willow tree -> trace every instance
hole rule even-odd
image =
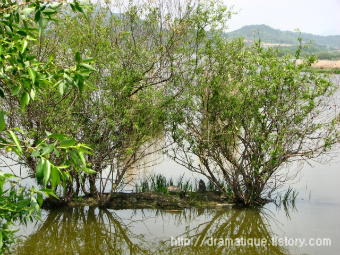
[[[194,80],[195,58],[202,36],[199,31],[216,20],[229,15],[224,8],[216,12],[215,3],[203,5],[196,1],[166,3],[162,1],[150,3],[135,4],[131,2],[117,14],[110,11],[112,6],[94,5],[93,10],[86,20],[83,16],[65,14],[56,25],[45,32],[40,38],[36,51],[42,61],[52,56],[56,62],[65,65],[74,61],[74,57],[86,67],[89,60],[97,71],[88,80],[93,84],[92,88],[83,89],[82,93],[72,90],[61,81],[56,87],[62,96],[56,96],[57,92],[52,92],[29,105],[27,111],[23,114],[18,111],[11,114],[11,120],[32,134],[32,139],[40,140],[45,131],[68,134],[93,148],[93,154],[84,156],[96,173],[87,178],[75,171],[70,172],[76,184],[69,183],[68,199],[81,190],[86,194],[99,196],[105,204],[126,178],[129,169],[140,163],[153,150],[149,149],[155,139],[164,137],[164,126],[173,102],[182,96],[183,76],[187,80]],[[74,155],[73,159],[80,162],[78,155]],[[204,20],[208,15],[210,20]],[[78,30],[79,25],[83,30]],[[27,161],[32,160],[27,156]],[[107,197],[105,192],[110,192]]]
[[[232,195],[236,201],[246,204],[255,204],[265,202],[277,189],[294,175],[294,171],[289,173],[284,169],[294,161],[316,159],[323,159],[337,143],[339,138],[339,116],[336,110],[336,103],[332,95],[339,85],[332,83],[329,76],[305,71],[316,59],[312,56],[306,59],[299,65],[293,56],[278,57],[279,52],[272,48],[264,48],[259,41],[247,47],[242,39],[226,40],[220,30],[214,34],[210,34],[200,52],[201,60],[198,64],[195,80],[186,87],[186,95],[172,114],[182,117],[176,119],[170,129],[170,136],[175,145],[169,153],[172,158],[192,171],[202,174],[215,184],[218,189],[226,195]],[[299,59],[300,46],[295,57]]]

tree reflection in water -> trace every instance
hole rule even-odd
[[[150,210],[130,210],[130,218],[123,218],[118,216],[118,211],[88,207],[84,208],[79,207],[49,211],[45,221],[39,224],[36,231],[24,239],[19,241],[14,249],[14,254],[46,254],[50,255],[61,254],[184,254],[288,254],[288,250],[281,246],[245,246],[211,245],[211,238],[217,240],[235,240],[239,238],[264,239],[270,242],[275,235],[272,230],[270,224],[278,223],[264,210],[237,209],[225,210],[207,210],[187,209],[180,211]],[[190,240],[190,245],[183,246],[184,240]],[[134,212],[143,215],[139,219]],[[167,230],[166,226],[171,226]]]
[[[46,254],[50,255],[59,254],[123,254],[128,251],[126,254],[143,254],[141,247],[131,240],[138,237],[130,232],[128,228],[115,213],[104,209],[97,209],[93,207],[83,208],[71,208],[59,210],[51,210],[46,219],[38,228],[36,232],[27,237],[25,241],[17,243],[16,254]]]
[[[251,209],[235,209],[231,210],[216,211],[215,215],[206,222],[199,225],[182,234],[179,238],[186,238],[191,240],[191,247],[180,247],[173,245],[171,254],[188,254],[190,249],[190,254],[235,254],[239,255],[244,254],[250,255],[261,254],[280,255],[289,254],[288,248],[277,245],[273,245],[272,240],[278,238],[272,230],[270,224],[279,224],[279,222],[272,217],[270,211]],[[266,245],[261,245],[261,240],[265,240]],[[248,244],[246,240],[250,240]]]

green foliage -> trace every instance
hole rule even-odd
[[[37,164],[31,166],[36,168],[36,178],[43,187],[40,191],[33,187],[28,189],[21,187],[18,179],[14,176],[0,171],[0,216],[1,220],[0,233],[1,252],[7,249],[14,240],[14,231],[9,226],[18,220],[24,223],[35,218],[40,219],[40,209],[43,199],[43,195],[56,197],[55,193],[55,187],[65,183],[65,179],[71,179],[68,168],[72,166],[75,170],[91,174],[93,170],[88,169],[82,156],[83,151],[88,154],[89,147],[82,144],[66,143],[66,137],[55,134],[50,134],[32,144],[27,141],[31,141],[29,134],[21,128],[17,128],[10,118],[14,111],[24,113],[32,102],[50,91],[55,91],[58,86],[63,88],[60,92],[69,87],[82,91],[86,84],[86,80],[93,68],[80,60],[74,65],[69,66],[56,64],[51,56],[46,62],[33,50],[42,36],[49,23],[57,21],[55,16],[61,7],[61,3],[36,1],[28,2],[2,1],[0,13],[0,87],[1,105],[3,109],[0,113],[0,148],[7,153],[13,153],[17,159],[22,160],[28,157],[36,160]],[[68,5],[74,10],[81,12],[86,16],[86,10],[76,1]],[[51,160],[52,155],[60,159],[58,164]],[[3,107],[10,102],[17,102],[9,108]]]
[[[161,174],[156,174],[158,175],[152,175],[146,178],[143,178],[140,182],[135,184],[135,191],[136,193],[141,192],[157,192],[165,194],[168,194],[167,187],[175,185],[171,177],[168,181],[165,176]],[[184,193],[184,194],[190,191],[197,191],[198,187],[194,188],[193,187],[190,179],[185,180],[183,175],[178,178],[178,179],[176,183],[176,186],[180,188]]]
[[[47,3],[43,4],[38,1],[30,3],[20,4],[17,6],[16,2],[9,1],[2,5],[0,37],[1,43],[0,48],[1,54],[0,71],[1,81],[3,85],[0,89],[2,95],[7,96],[11,95],[20,97],[21,111],[25,108],[31,100],[34,100],[37,93],[52,89],[55,86],[72,86],[81,89],[84,85],[84,80],[88,75],[92,68],[80,62],[76,65],[67,67],[63,66],[62,69],[51,60],[43,62],[40,61],[40,56],[32,53],[30,45],[34,44],[47,26],[48,22],[55,19],[55,15],[59,6]],[[35,26],[35,21],[38,26]]]
[[[207,8],[215,8],[213,3],[200,4],[194,1],[185,8],[177,3],[171,7],[130,3],[124,14],[116,15],[106,6],[94,5],[92,14],[86,19],[82,16],[65,13],[59,17],[62,21],[45,31],[45,36],[34,50],[41,53],[41,59],[48,60],[51,53],[57,63],[69,64],[75,61],[92,62],[94,57],[93,65],[97,72],[92,74],[89,80],[97,89],[84,89],[81,95],[73,90],[61,86],[62,97],[53,91],[29,104],[27,112],[14,111],[10,118],[27,132],[31,134],[31,140],[38,141],[44,138],[45,130],[55,133],[64,133],[93,148],[93,154],[84,157],[98,173],[82,182],[81,176],[72,171],[72,176],[79,185],[70,187],[68,197],[81,188],[88,194],[97,194],[107,201],[123,181],[128,171],[138,166],[152,151],[158,139],[163,139],[167,117],[176,118],[176,116],[168,116],[168,111],[176,98],[181,96],[181,88],[176,85],[186,75],[191,77],[192,63],[190,59],[196,53],[195,40],[199,41],[205,32],[205,27],[209,24],[213,30],[220,19],[227,19],[228,15],[226,9],[217,10],[211,18],[205,13]],[[104,179],[110,175],[109,181],[104,181],[102,186],[96,186],[95,178],[100,176]],[[110,196],[104,196],[104,191],[110,189]],[[10,110],[11,104],[8,104],[6,109]],[[102,176],[105,169],[110,169]],[[90,190],[86,189],[89,182]],[[81,32],[77,27],[82,27]],[[39,123],[38,127],[31,130]]]
[[[307,57],[299,66],[291,55],[280,56],[279,51],[273,48],[264,48],[260,40],[248,46],[242,39],[229,40],[222,37],[223,31],[216,31],[203,38],[198,53],[195,57],[197,65],[194,73],[195,79],[186,79],[182,100],[177,101],[178,105],[173,111],[173,116],[179,116],[169,126],[169,131],[172,135],[174,146],[169,156],[192,171],[205,175],[221,191],[227,195],[227,191],[224,185],[231,188],[235,200],[245,204],[262,203],[272,188],[282,184],[290,176],[281,177],[279,170],[293,159],[306,159],[315,158],[330,150],[339,140],[339,119],[336,113],[323,116],[336,106],[328,104],[328,99],[337,88],[328,75],[318,75],[313,72],[301,72],[311,66],[316,60],[315,56]],[[300,45],[296,52],[296,58],[300,58],[304,48]],[[194,156],[198,157],[199,163],[195,163]]]
[[[33,187],[28,190],[20,185],[20,180],[11,174],[5,174],[0,171],[0,220],[1,218],[0,227],[1,228],[0,241],[2,250],[7,250],[10,244],[14,243],[14,233],[17,232],[9,227],[14,224],[15,221],[19,221],[25,224],[30,221],[36,219],[40,220],[41,214],[40,207],[42,204],[42,199],[43,195],[50,196],[55,196],[54,191],[51,189],[44,188],[46,189],[37,190]]]
[[[155,192],[158,192],[166,194],[167,193],[167,189],[168,185],[166,178],[162,175],[156,175],[151,178],[151,190]]]
[[[319,51],[321,52],[317,52],[316,55],[318,59],[327,60],[325,59],[330,60],[339,60],[340,58],[340,52],[338,51]]]
[[[185,180],[184,178],[184,174],[178,178],[177,182],[177,186],[181,189],[184,194],[185,194],[190,191],[193,191],[194,190],[192,186],[191,180],[189,179]],[[196,189],[195,191],[197,191]]]

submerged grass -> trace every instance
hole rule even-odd
[[[281,194],[276,197],[275,204],[279,206],[280,206],[282,203],[284,207],[292,206],[295,207],[296,200],[299,193],[300,192],[298,192],[290,187],[289,187],[285,193],[283,195]]]
[[[152,175],[141,180],[140,183],[136,183],[135,186],[135,191],[136,193],[145,192],[155,192],[167,194],[167,187],[170,186],[174,186],[172,178],[168,181],[165,176],[160,174],[156,174],[158,175]]]

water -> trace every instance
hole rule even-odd
[[[340,233],[336,229],[339,225],[339,221],[336,221],[339,208],[334,208],[323,213],[323,218],[313,213],[305,217],[291,211],[290,218],[283,215],[283,211],[272,211],[267,208],[260,210],[237,209],[227,210],[208,210],[186,209],[182,211],[140,210],[122,210],[118,211],[92,208],[71,208],[70,209],[47,211],[43,223],[35,224],[30,235],[22,235],[15,248],[14,254],[169,254],[298,254],[336,254],[339,249],[337,242]],[[294,238],[302,238],[306,241],[319,238],[331,240],[331,246],[309,246],[291,245],[275,245],[276,240],[280,239],[285,240],[287,237],[287,244]],[[237,238],[247,240],[248,245],[236,245]],[[316,206],[307,206],[304,213],[314,210],[320,211]],[[319,223],[311,224],[316,219]],[[234,241],[234,247],[229,243]],[[257,245],[262,242],[267,245]]]
[[[85,207],[62,209],[43,211],[43,221],[23,227],[17,233],[19,237],[17,243],[13,249],[13,254],[139,254],[288,254],[339,254],[340,248],[340,220],[339,216],[340,208],[340,178],[339,165],[336,161],[332,164],[316,164],[312,167],[308,165],[304,166],[301,172],[299,181],[291,185],[300,193],[295,207],[289,207],[286,211],[283,207],[278,208],[273,204],[268,204],[262,209],[195,209],[173,210],[116,210]],[[168,166],[174,168],[175,164],[171,163]],[[169,170],[166,166],[169,162],[165,162],[163,166]]]

